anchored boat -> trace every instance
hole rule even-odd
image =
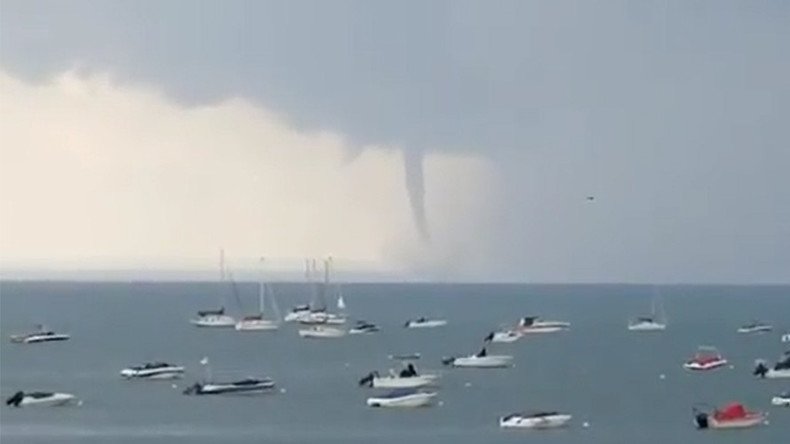
[[[769,367],[765,360],[758,360],[757,365],[753,373],[755,375],[764,378],[774,379],[775,378],[790,378],[790,350],[784,353],[773,367]]]
[[[367,398],[367,405],[371,407],[421,407],[431,405],[433,399],[437,393],[435,392],[425,392],[412,389],[396,389],[386,394]]]
[[[11,342],[17,343],[28,344],[64,341],[70,339],[70,335],[62,333],[56,333],[47,329],[42,325],[37,325],[37,331],[28,334],[12,335],[10,338]]]
[[[422,317],[412,320],[408,320],[404,325],[405,328],[432,328],[441,327],[447,325],[447,321],[443,319],[432,319]]]
[[[743,405],[737,402],[733,402],[720,409],[715,409],[711,412],[707,412],[696,408],[694,410],[694,422],[699,429],[720,429],[747,428],[756,426],[764,422],[766,417],[765,413],[757,412],[747,411]]]
[[[156,362],[152,363],[148,363],[138,366],[131,366],[120,371],[121,376],[127,379],[148,379],[152,380],[171,379],[181,378],[185,371],[183,366],[174,365],[162,362]]]
[[[79,402],[74,395],[66,393],[50,392],[28,392],[18,391],[13,396],[6,400],[6,405],[14,407],[37,406],[63,406]]]
[[[515,413],[499,418],[500,427],[505,428],[547,429],[550,428],[556,428],[566,426],[568,422],[572,419],[572,415],[549,411],[549,412]]]
[[[709,346],[700,346],[694,357],[683,364],[684,369],[696,371],[706,371],[719,368],[727,364],[728,362],[719,352],[715,347]]]
[[[403,370],[396,374],[392,370],[390,375],[382,376],[376,371],[370,373],[358,381],[360,386],[366,386],[374,388],[418,388],[433,385],[435,385],[439,378],[437,374],[418,374],[413,364],[409,363]]]
[[[454,367],[467,368],[497,368],[510,367],[513,357],[509,355],[489,355],[485,347],[481,351],[476,354],[462,357],[451,357],[442,359],[443,364]]]

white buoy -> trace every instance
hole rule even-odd
[[[666,375],[662,373],[662,374],[659,375],[659,378],[663,380],[666,379]]]
[[[730,366],[729,364],[729,369],[735,369],[735,366],[731,364]]]
[[[171,388],[173,389],[177,389],[177,387],[178,389],[177,384],[173,383],[172,385],[171,383]]]
[[[348,367],[349,369],[350,365],[349,363],[345,363],[344,365],[347,369]]]
[[[444,401],[439,401],[438,403],[438,407],[439,405],[440,407],[444,405]]]
[[[280,391],[280,393],[284,394],[285,392],[286,394],[286,390],[285,388],[281,388]]]
[[[470,387],[473,385],[469,382],[467,382],[463,385],[466,387]]]
[[[589,422],[585,422],[587,421],[583,422],[582,426],[585,428],[588,428],[590,426]]]

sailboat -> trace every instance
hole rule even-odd
[[[329,278],[332,259],[331,257],[324,261],[324,278],[323,283],[319,283],[314,286],[314,294],[313,301],[310,306],[310,312],[302,315],[298,318],[298,322],[309,325],[327,324],[334,325],[340,325],[345,324],[346,320],[345,316],[328,312],[327,307],[326,295],[330,280]],[[341,295],[338,300],[338,307],[341,311],[345,309],[345,303]],[[311,267],[314,274],[319,273],[314,260]]]
[[[245,316],[235,324],[235,329],[239,331],[266,331],[277,330],[279,327],[279,311],[277,307],[276,301],[270,287],[263,281],[258,283],[258,305],[259,313]],[[271,295],[272,305],[275,315],[275,319],[264,319],[265,297],[267,293]]]
[[[190,320],[190,323],[199,327],[230,328],[235,326],[236,322],[233,317],[225,314],[225,308],[223,305],[221,308],[217,309],[198,311],[197,318]],[[224,250],[220,249],[220,288],[225,279],[225,271]]]
[[[651,302],[651,312],[650,316],[641,316],[631,320],[628,325],[628,330],[633,331],[662,331],[666,329],[666,316],[664,312],[663,307],[657,294],[655,294]]]

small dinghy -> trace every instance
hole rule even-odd
[[[728,362],[719,352],[715,347],[707,346],[700,346],[698,350],[693,358],[683,364],[683,367],[688,370],[697,371],[706,371],[716,369],[726,365]]]
[[[771,404],[775,406],[790,407],[790,392],[785,392],[781,394],[773,397],[771,401]]]
[[[441,327],[447,325],[447,321],[442,319],[432,319],[422,317],[412,320],[408,320],[404,325],[405,328],[432,328]]]
[[[786,351],[773,367],[769,367],[765,360],[758,360],[756,368],[754,370],[753,374],[762,378],[767,378],[771,379],[778,378],[790,378],[790,351]]]
[[[212,382],[196,383],[184,390],[183,394],[190,395],[219,395],[223,394],[244,395],[250,395],[266,393],[272,391],[276,385],[270,378],[257,379],[259,378],[246,378],[241,380],[232,382]]]
[[[10,338],[11,342],[17,343],[28,344],[63,341],[70,339],[70,335],[61,333],[56,333],[47,329],[42,325],[37,325],[37,331],[32,333],[16,335],[12,335]]]
[[[529,316],[527,317],[523,317],[519,322],[517,331],[523,334],[552,333],[568,330],[570,327],[570,323],[561,321],[553,321],[543,320],[537,316]]]
[[[756,426],[764,422],[766,417],[765,413],[747,411],[741,403],[731,403],[720,409],[716,409],[711,412],[706,412],[696,408],[694,410],[694,422],[698,429],[722,429],[747,428]]]
[[[28,392],[18,391],[13,396],[6,400],[6,405],[15,407],[36,406],[63,406],[78,402],[77,398],[74,395],[66,393],[48,392]]]
[[[532,413],[515,413],[500,418],[499,423],[501,428],[516,428],[539,429],[557,428],[565,426],[572,419],[572,415],[555,412],[536,412]]]
[[[752,322],[739,328],[738,328],[737,332],[743,334],[767,333],[773,331],[773,326],[767,323],[759,321],[752,321]]]
[[[781,342],[784,343],[790,343],[790,333],[786,333],[781,336]]]
[[[439,378],[437,374],[418,374],[413,364],[410,363],[396,375],[392,370],[389,376],[382,376],[376,371],[372,372],[359,380],[359,385],[375,388],[418,388],[433,385],[435,385]]]
[[[522,337],[521,333],[515,330],[504,330],[502,331],[492,332],[484,338],[484,342],[503,343],[511,343],[516,341]]]
[[[436,392],[425,392],[412,389],[396,389],[386,394],[368,398],[367,405],[371,407],[421,407],[431,405],[433,399],[436,395]]]
[[[372,323],[360,320],[354,326],[354,327],[349,330],[348,334],[370,334],[375,333],[379,331],[379,327]]]
[[[453,367],[466,368],[499,368],[510,367],[513,357],[509,355],[489,355],[485,347],[481,351],[473,355],[462,357],[451,357],[442,359],[442,363]]]
[[[153,380],[174,379],[181,378],[185,371],[184,367],[161,362],[156,362],[154,363],[148,363],[138,366],[132,366],[121,370],[120,375],[125,378],[130,379],[148,379]]]
[[[338,328],[321,325],[316,325],[306,329],[300,329],[298,332],[299,336],[304,338],[321,339],[332,339],[344,337],[346,335],[346,331]]]

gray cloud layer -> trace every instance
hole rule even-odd
[[[491,267],[483,273],[490,276],[551,276],[556,279],[697,280],[790,280],[790,129],[790,4],[781,1],[639,2],[414,1],[150,2],[53,2],[3,1],[0,17],[0,59],[4,68],[33,80],[74,66],[111,71],[121,80],[156,85],[188,106],[243,95],[281,111],[303,126],[335,129],[349,136],[354,144],[389,143],[403,146],[417,227],[428,233],[422,201],[420,155],[427,150],[453,150],[479,153],[497,162],[505,185],[492,204]],[[600,197],[592,206],[582,202],[587,193]]]

